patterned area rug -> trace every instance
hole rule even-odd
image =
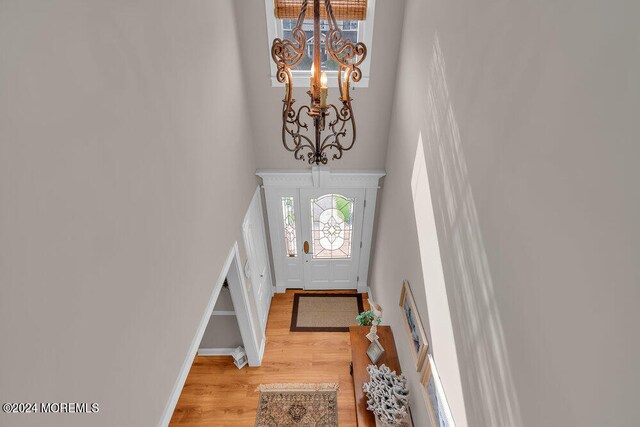
[[[338,426],[337,405],[337,396],[338,384],[269,384],[260,386],[255,390],[261,392],[255,427],[334,427]]]

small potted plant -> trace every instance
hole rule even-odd
[[[356,318],[360,326],[372,326],[374,322],[375,318],[374,314],[372,310],[368,310],[368,311],[361,312]],[[379,325],[381,321],[381,319],[377,319],[377,324]]]

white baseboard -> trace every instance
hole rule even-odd
[[[278,293],[285,293],[286,289],[287,289],[286,286],[281,285],[277,285],[275,289],[275,292]]]
[[[235,316],[237,312],[233,311],[217,310],[213,310],[215,311],[212,311],[212,316]]]
[[[231,356],[235,350],[235,348],[199,348],[198,351],[198,356]]]
[[[368,295],[368,298],[372,300],[372,301],[376,301],[372,291],[370,287],[368,286],[367,285],[366,291]]]

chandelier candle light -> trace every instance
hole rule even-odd
[[[302,0],[301,7],[296,24],[291,33],[292,40],[276,38],[273,42],[271,51],[272,57],[277,66],[277,80],[285,85],[285,96],[283,100],[282,121],[282,138],[285,148],[294,153],[294,158],[313,164],[328,164],[327,152],[331,152],[333,160],[340,159],[344,152],[352,148],[356,139],[356,128],[350,95],[350,81],[359,82],[363,74],[359,67],[366,58],[367,50],[362,42],[353,43],[349,38],[344,39],[333,12],[331,0],[313,0],[313,64],[310,77],[309,104],[294,108],[292,69],[296,67],[305,57],[307,36],[302,28],[308,8],[308,0]],[[325,48],[329,57],[338,64],[338,85],[341,105],[327,104],[328,84],[326,71],[322,71],[320,46],[322,37],[320,26],[321,15],[326,16],[328,29],[325,40]],[[362,0],[334,0],[349,13],[349,1],[363,4]],[[310,131],[307,119],[313,122],[314,135],[309,135]],[[321,2],[324,9],[321,12]],[[340,13],[345,13],[341,8]]]

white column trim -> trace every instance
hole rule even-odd
[[[345,170],[333,171],[327,167],[314,166],[306,170],[266,169],[258,169],[255,174],[261,177],[265,188],[306,188],[315,187],[330,188],[334,187],[345,188],[379,188],[379,179],[386,175],[385,170],[365,170],[361,171],[353,170]]]

